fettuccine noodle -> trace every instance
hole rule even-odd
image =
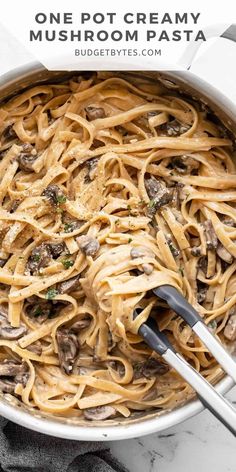
[[[207,108],[166,89],[160,83],[136,79],[125,80],[116,76],[94,73],[89,76],[77,76],[61,84],[34,86],[2,104],[0,108],[0,239],[0,390],[4,393],[14,395],[28,407],[61,417],[94,420],[133,416],[135,412],[171,409],[192,396],[193,392],[186,382],[145,345],[138,333],[139,326],[150,316],[154,317],[179,352],[210,382],[215,382],[223,373],[203,344],[183,321],[152,293],[151,289],[163,284],[170,284],[177,288],[199,312],[215,335],[231,347],[236,339],[236,170],[232,159],[233,153],[232,143],[222,126],[215,121]],[[134,308],[140,308],[140,315],[133,320]]]

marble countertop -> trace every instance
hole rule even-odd
[[[131,440],[111,442],[107,444],[116,458],[126,466],[129,472],[184,472],[188,470],[192,472],[236,472],[236,456],[235,439],[207,410],[177,426],[156,434]],[[10,36],[4,28],[0,27],[0,75],[9,70],[35,58],[25,50],[23,46]],[[205,75],[207,72],[207,68],[202,68],[203,63],[201,59],[193,65],[193,70],[198,73],[204,69]],[[227,396],[236,406],[236,386]],[[217,74],[218,82],[220,84],[220,74]],[[222,85],[225,78],[222,74]],[[208,54],[212,57],[210,49]],[[233,90],[236,92],[235,85]]]
[[[236,472],[236,457],[235,440],[234,436],[207,411],[203,412],[177,426],[168,429],[162,432],[131,440],[121,441],[117,441],[109,444],[112,452],[127,468],[131,472],[211,472]],[[226,396],[236,407],[236,386]]]

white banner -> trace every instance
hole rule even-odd
[[[148,0],[148,2],[139,2],[132,0],[128,2],[116,3],[106,0],[99,1],[89,0],[85,2],[58,0],[42,0],[38,1],[20,0],[7,0],[1,10],[1,21],[5,28],[19,41],[42,63],[49,69],[54,70],[88,70],[101,69],[105,70],[120,69],[173,69],[186,68],[192,55],[191,50],[195,51],[210,37],[220,36],[236,19],[236,2],[232,0],[226,0],[223,4],[219,2],[180,0],[164,1]]]

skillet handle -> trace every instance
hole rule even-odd
[[[204,87],[207,96],[212,98],[223,110],[226,108],[232,110],[232,117],[235,112],[234,104],[236,103],[236,70],[235,66],[236,48],[236,24],[232,24],[229,28],[225,27],[225,31],[219,37],[219,25],[209,27],[203,30],[206,35],[206,39],[214,41],[198,42],[190,42],[178,62],[180,66],[191,70],[198,79],[203,79],[206,83],[202,85],[204,92]],[[225,103],[225,96],[231,103]],[[198,52],[202,54],[197,54]]]
[[[184,52],[178,61],[179,66],[184,67],[182,68],[190,69],[197,54],[204,41],[190,41]],[[206,40],[213,38],[219,38],[219,33],[220,25],[212,25],[203,29]],[[223,32],[220,36],[220,38],[224,38],[236,43],[236,24],[233,24]]]
[[[221,36],[223,38],[225,38],[231,40],[231,41],[236,42],[236,24],[232,24]]]

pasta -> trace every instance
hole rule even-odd
[[[205,378],[214,383],[221,377],[222,371],[205,347],[186,324],[160,300],[153,296],[151,289],[164,283],[175,286],[199,312],[215,335],[231,348],[236,338],[236,176],[231,139],[205,106],[174,91],[167,90],[161,83],[133,77],[125,79],[106,72],[76,76],[61,83],[35,86],[10,99],[0,106],[0,242],[0,391],[17,397],[28,408],[61,417],[100,421],[132,417],[141,412],[163,411],[173,408],[191,397],[193,392],[186,382],[145,345],[138,333],[139,326],[150,316],[154,317],[176,348]],[[139,306],[140,315],[134,320],[133,312]]]

